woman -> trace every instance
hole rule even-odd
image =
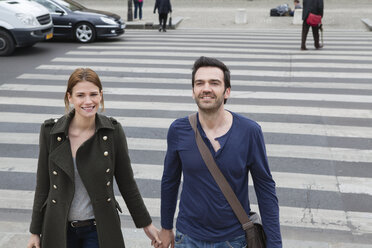
[[[310,26],[311,25],[307,24],[307,19],[310,13],[314,14],[319,15],[323,18],[323,13],[324,5],[323,0],[304,0],[303,3],[303,14],[302,18],[303,20],[302,33],[301,46],[301,50],[307,50],[306,45],[306,41]],[[316,49],[319,49],[323,47],[323,46],[324,45],[319,43],[319,26],[312,26],[312,30],[314,41],[314,45]]]
[[[151,223],[151,219],[135,182],[130,162],[125,134],[120,124],[116,120],[97,113],[100,106],[104,109],[102,87],[99,77],[93,70],[86,68],[79,68],[74,71],[69,79],[64,99],[67,113],[59,119],[46,120],[41,127],[40,136],[40,148],[37,175],[37,182],[31,223],[30,228],[31,236],[27,247],[60,248],[125,248],[124,244],[118,212],[121,210],[113,191],[113,176],[116,181],[137,228],[143,227],[146,234],[152,240],[152,244],[158,241],[158,231]],[[74,105],[70,112],[69,105]]]
[[[139,20],[142,20],[142,12],[143,0],[133,0],[134,2],[135,9],[134,10],[134,19],[137,19],[137,13],[139,14],[138,17],[139,15]]]
[[[168,15],[168,13],[171,13],[172,11],[170,0],[156,0],[153,13],[157,12],[156,11],[156,9],[158,9],[159,19],[159,32],[164,31],[162,32],[166,32],[166,26]]]

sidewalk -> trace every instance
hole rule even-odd
[[[292,9],[293,1],[289,0],[285,1],[281,0],[171,0],[173,11],[173,19],[182,18],[179,28],[237,29],[298,29],[299,25],[292,25],[292,17],[269,17],[270,9],[287,2]],[[366,19],[372,20],[372,0],[324,0],[325,9],[323,23],[325,29],[363,30],[368,31],[368,27],[361,20]],[[127,18],[127,0],[77,0],[87,7],[110,11],[119,14],[125,21]],[[134,22],[135,23],[143,23],[143,25],[147,22],[158,24],[158,15],[153,13],[153,9],[155,0],[144,0],[143,13],[143,20]],[[247,13],[247,24],[235,24],[235,14],[238,8],[244,8]]]

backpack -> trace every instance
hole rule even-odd
[[[272,8],[270,11],[270,16],[280,16],[280,15],[277,8]]]

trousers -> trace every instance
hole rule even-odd
[[[246,244],[245,235],[239,236],[228,241],[216,242],[203,241],[195,239],[191,237],[176,230],[175,241],[175,248],[246,248]]]
[[[165,14],[159,14],[159,29],[162,28],[164,30],[166,30],[166,26],[168,14],[167,13]]]
[[[94,225],[82,227],[71,227],[69,224],[67,234],[67,248],[99,248],[98,236],[97,233],[96,226]]]
[[[303,21],[302,29],[302,33],[301,48],[306,48],[306,41],[307,37],[310,27],[306,22],[306,21],[307,20]],[[319,48],[320,47],[319,40],[319,26],[311,26],[312,27],[312,31],[314,40],[314,44],[315,48]]]

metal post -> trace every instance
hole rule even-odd
[[[132,0],[128,0],[128,5],[127,3],[128,8],[127,15],[127,21],[133,21],[133,11],[132,4]]]

